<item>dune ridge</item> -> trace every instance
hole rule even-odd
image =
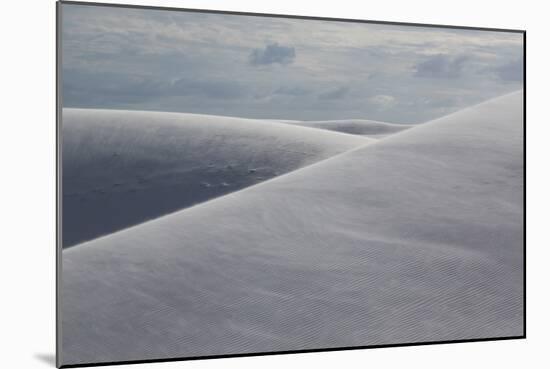
[[[280,121],[284,123],[294,125],[319,129],[323,129],[338,132],[363,136],[375,139],[379,139],[406,130],[415,126],[416,125],[410,125],[390,123],[370,120],[358,119],[348,119],[344,120],[311,121]]]
[[[193,114],[85,109],[63,109],[63,245],[67,247],[176,211],[294,170],[363,144],[370,140],[343,134],[256,120]]]
[[[522,282],[523,222],[522,95],[519,91],[418,126],[251,187],[64,251],[62,291],[64,363],[211,355],[490,337],[522,335],[523,303]]]

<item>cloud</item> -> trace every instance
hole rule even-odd
[[[136,75],[113,72],[93,72],[77,69],[71,69],[63,68],[63,101],[66,106],[110,106],[118,104],[139,103],[148,100],[153,97],[161,97],[166,95],[169,85],[160,81]]]
[[[255,66],[277,64],[286,65],[291,63],[295,60],[296,55],[294,47],[281,46],[277,43],[274,43],[267,45],[262,49],[253,49],[249,57],[250,64]]]
[[[181,96],[187,96],[217,100],[221,99],[230,100],[246,97],[248,93],[246,86],[234,81],[215,79],[206,79],[182,78],[172,81],[119,72],[88,72],[80,70],[64,69],[63,95],[64,103],[68,106],[93,106],[97,105],[110,106],[118,104],[137,104],[163,98]]]
[[[341,98],[345,96],[349,91],[349,87],[345,86],[341,86],[343,87],[336,88],[325,92],[320,94],[319,97],[320,100],[336,100]]]
[[[266,18],[184,12],[168,12],[121,8],[94,7],[64,4],[62,57],[63,79],[63,104],[69,106],[189,112],[259,118],[314,120],[360,118],[407,123],[423,122],[448,113],[448,109],[457,109],[509,91],[521,82],[522,35],[502,32],[473,31],[336,22],[308,22],[296,19]]]
[[[518,59],[508,63],[501,66],[496,69],[497,76],[501,79],[505,81],[513,81],[515,82],[523,80],[523,74],[524,68],[523,59]]]
[[[372,104],[382,109],[386,109],[395,104],[396,100],[393,96],[387,95],[376,95],[369,98],[368,101]]]
[[[274,94],[286,95],[295,96],[302,96],[306,95],[310,93],[310,90],[298,86],[296,87],[287,87],[283,86],[281,87],[280,87],[274,91]]]
[[[199,80],[182,78],[175,81],[169,88],[168,93],[173,96],[193,96],[206,97],[216,99],[234,99],[243,97],[247,95],[247,91],[246,87],[234,81],[216,80]]]
[[[441,54],[431,56],[431,57],[419,63],[415,67],[415,76],[425,78],[441,78],[450,79],[457,78],[461,75],[465,62],[469,59],[465,56],[451,57],[452,56]]]

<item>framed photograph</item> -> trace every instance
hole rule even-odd
[[[442,343],[525,338],[525,30],[516,30],[168,8],[58,1],[57,120],[58,135],[57,366],[69,367]]]

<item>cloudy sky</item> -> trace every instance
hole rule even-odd
[[[313,120],[359,118],[401,123],[419,123],[441,116],[492,97],[519,89],[522,85],[523,54],[522,35],[518,33],[488,32],[327,21],[291,19],[73,5],[63,4],[62,58],[63,106],[72,107],[172,111],[258,118]]]

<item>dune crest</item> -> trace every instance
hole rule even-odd
[[[338,132],[363,136],[375,139],[379,139],[406,130],[415,126],[416,125],[410,125],[389,123],[370,120],[354,119],[348,119],[344,120],[312,121],[280,121],[289,124],[312,128],[328,130]]]

